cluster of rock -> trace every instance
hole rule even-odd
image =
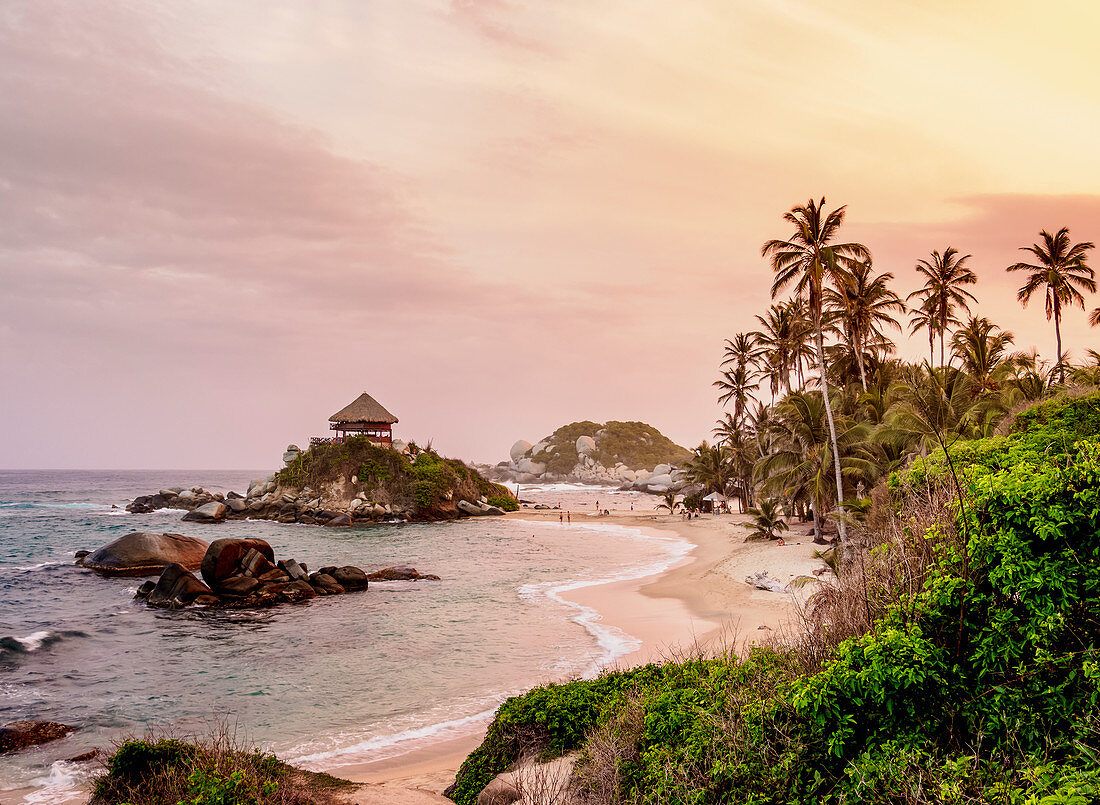
[[[93,552],[79,551],[75,557],[78,565],[112,576],[159,575],[157,582],[147,581],[138,589],[136,597],[155,607],[177,608],[193,605],[215,606],[224,608],[259,607],[366,589],[370,581],[413,580],[438,580],[438,576],[421,574],[411,567],[393,566],[369,573],[355,566],[326,566],[310,574],[306,565],[291,559],[276,560],[272,547],[264,540],[252,538],[215,540],[208,544],[200,539],[173,534],[158,535],[137,532],[123,536]],[[201,579],[193,573],[200,570]]]
[[[487,469],[491,478],[513,483],[528,484],[551,482],[568,482],[615,487],[621,489],[661,494],[684,485],[685,480],[681,472],[666,462],[651,468],[631,468],[620,462],[612,467],[606,467],[593,457],[597,447],[596,437],[580,436],[576,441],[577,462],[569,473],[563,474],[547,473],[547,464],[536,461],[534,457],[553,451],[554,447],[545,441],[533,445],[525,440],[516,441],[510,451],[510,460]]]
[[[321,489],[280,484],[278,474],[252,480],[244,495],[231,491],[224,495],[197,487],[186,489],[177,487],[161,489],[156,494],[139,497],[126,506],[126,510],[134,514],[146,513],[165,508],[186,510],[181,520],[204,523],[219,523],[227,520],[264,519],[278,522],[343,527],[366,522],[401,522],[427,518],[412,507],[372,500],[370,492],[359,488],[359,479],[354,475],[337,477]],[[471,516],[504,515],[504,511],[488,504],[485,496],[476,501],[459,500],[455,504],[459,513]]]
[[[338,496],[315,491],[307,487],[300,489],[280,486],[275,475],[251,481],[246,495],[231,491],[224,495],[197,487],[189,489],[173,488],[162,489],[154,495],[138,497],[125,508],[132,513],[145,513],[166,508],[187,510],[181,520],[206,523],[218,523],[225,520],[264,519],[281,522],[331,526],[350,526],[357,522],[370,522],[412,519],[412,510],[371,501],[366,492],[357,492],[347,501]],[[357,479],[351,478],[348,483],[357,484]]]

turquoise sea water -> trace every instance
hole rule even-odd
[[[209,489],[243,489],[259,472],[0,472],[0,723],[29,718],[60,721],[80,727],[70,738],[0,759],[0,801],[9,802],[13,789],[34,788],[27,801],[48,802],[78,783],[86,770],[64,759],[150,729],[201,733],[219,718],[234,724],[240,735],[289,760],[319,769],[385,757],[481,727],[503,697],[550,678],[589,673],[634,648],[635,639],[600,623],[598,613],[567,603],[562,591],[610,579],[639,577],[667,567],[687,553],[685,542],[647,537],[635,530],[588,521],[565,525],[485,518],[438,524],[381,525],[342,530],[246,520],[211,526],[180,522],[178,510],[131,516],[121,508],[129,498],[166,486],[201,485]],[[71,565],[74,550],[94,548],[132,530],[181,533],[209,540],[226,536],[255,536],[269,541],[279,557],[293,557],[312,566],[350,564],[369,568],[403,563],[442,577],[442,582],[379,582],[365,592],[258,611],[152,610],[132,598],[140,579],[105,579]],[[583,498],[584,492],[555,489],[552,494]]]

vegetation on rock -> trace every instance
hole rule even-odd
[[[352,437],[341,443],[318,444],[303,452],[277,475],[278,484],[286,487],[321,489],[354,476],[358,482],[354,492],[364,492],[372,499],[414,506],[418,515],[432,517],[453,514],[458,500],[476,501],[482,498],[504,498],[514,501],[514,496],[506,487],[490,482],[474,469],[456,459],[444,458],[431,449],[421,449],[412,444],[408,455],[374,445],[365,437]]]
[[[105,772],[95,780],[91,805],[274,805],[334,805],[344,800],[337,795],[358,788],[358,784],[323,774],[309,772],[289,766],[271,755],[237,744],[231,731],[221,725],[211,737],[188,742],[174,738],[124,740],[107,761]]]
[[[652,426],[645,423],[633,421],[609,421],[603,424],[587,421],[565,424],[543,440],[548,446],[532,457],[533,462],[546,464],[546,472],[563,476],[572,471],[579,459],[576,447],[577,439],[583,436],[594,437],[597,449],[588,455],[597,463],[610,469],[620,463],[632,469],[652,469],[661,464],[676,464],[688,458],[691,452],[677,445]]]

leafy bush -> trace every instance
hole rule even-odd
[[[488,504],[499,508],[507,512],[517,511],[520,507],[519,503],[513,495],[510,494],[506,495],[495,495],[488,498]]]
[[[188,742],[173,738],[125,740],[106,762],[105,772],[95,780],[91,805],[268,805],[337,805],[339,792],[357,788],[357,784],[328,775],[304,771],[284,764],[274,756],[237,743],[231,730],[221,723],[211,735]]]

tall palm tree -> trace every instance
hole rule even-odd
[[[929,364],[934,364],[934,351],[935,337],[940,321],[934,299],[930,297],[925,297],[919,306],[911,308],[910,323],[910,334],[914,335],[922,329],[927,331],[929,350]],[[958,319],[950,317],[948,325],[958,324]],[[915,294],[910,294],[908,298],[912,299]]]
[[[758,349],[756,341],[756,333],[752,332],[736,333],[733,339],[726,339],[723,358],[720,366],[751,366],[755,361]]]
[[[806,300],[813,325],[819,373],[833,456],[839,457],[836,428],[831,407],[826,372],[822,324],[825,288],[829,285],[837,286],[859,264],[870,260],[871,256],[866,246],[858,243],[833,243],[843,223],[846,209],[843,205],[830,212],[825,211],[825,198],[818,203],[811,199],[805,205],[795,206],[782,217],[795,228],[793,235],[787,240],[771,239],[762,246],[762,256],[770,258],[775,277],[772,288],[773,299],[788,285],[794,284],[796,294]],[[847,543],[847,532],[844,520],[842,471],[838,457],[833,463],[838,505],[841,515],[838,522],[842,541]]]
[[[1096,292],[1094,272],[1087,264],[1088,251],[1095,247],[1092,242],[1071,243],[1068,228],[1063,227],[1053,235],[1044,230],[1039,233],[1043,242],[1020,248],[1033,254],[1038,260],[1037,264],[1021,262],[1008,266],[1006,271],[1027,271],[1027,279],[1016,295],[1025,308],[1032,296],[1042,288],[1045,293],[1045,310],[1048,321],[1054,319],[1056,333],[1056,365],[1059,375],[1059,381],[1064,383],[1065,375],[1060,329],[1062,307],[1074,304],[1084,309],[1084,298],[1081,291]]]
[[[927,304],[935,316],[935,328],[940,344],[940,366],[945,365],[945,337],[957,309],[969,312],[969,303],[978,301],[964,286],[976,284],[977,276],[966,264],[972,255],[959,255],[957,250],[949,246],[942,253],[934,249],[930,259],[917,260],[916,271],[925,277],[925,286],[910,294],[908,298],[920,298],[923,304]]]
[[[867,261],[856,265],[837,287],[826,289],[827,303],[836,310],[842,321],[842,328],[858,365],[862,387],[865,392],[868,388],[864,353],[870,345],[883,339],[882,327],[891,327],[900,330],[901,326],[892,314],[905,312],[905,305],[897,294],[888,288],[888,283],[895,277],[891,272],[885,272],[873,277],[871,263]]]
[[[735,423],[740,426],[747,408],[751,393],[759,386],[759,382],[756,378],[756,372],[747,365],[741,364],[722,372],[719,379],[712,384],[722,391],[718,399],[720,404],[725,405],[732,401],[734,407],[733,416]]]

